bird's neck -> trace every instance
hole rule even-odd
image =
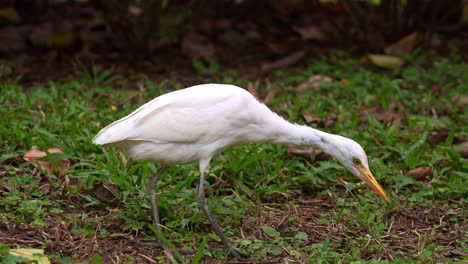
[[[334,140],[337,135],[331,134],[303,125],[293,124],[286,122],[281,127],[277,127],[274,132],[276,134],[273,140],[274,143],[282,144],[292,146],[310,146],[324,150],[326,152],[330,151],[329,150],[330,143],[334,141]]]

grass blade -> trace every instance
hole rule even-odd
[[[192,264],[198,264],[203,256],[204,251],[207,243],[207,238],[208,237],[204,236],[200,246],[197,251],[192,261]]]
[[[162,233],[157,230],[156,229],[153,225],[149,225],[150,228],[156,235],[160,240],[163,243],[168,247],[173,254],[176,260],[172,259],[170,260],[174,263],[183,262],[184,258],[183,257],[177,249],[168,239],[164,237]]]

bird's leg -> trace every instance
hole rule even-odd
[[[153,224],[157,231],[161,232],[160,224],[160,220],[157,205],[156,189],[157,187],[156,183],[162,173],[164,173],[166,169],[166,167],[161,167],[156,174],[148,179],[148,187],[150,192],[151,204],[153,216]]]
[[[236,249],[234,247],[224,234],[220,227],[211,214],[205,202],[204,189],[204,178],[205,172],[208,166],[209,160],[204,163],[200,160],[200,183],[198,187],[197,200],[200,208],[208,219],[212,226],[215,232],[220,238],[223,243],[226,247],[237,259],[241,261],[247,259],[241,256],[240,252]]]
[[[153,224],[156,230],[161,234],[160,220],[157,205],[157,198],[156,193],[157,185],[156,183],[159,178],[161,174],[165,172],[167,168],[165,167],[161,167],[158,171],[154,176],[149,178],[148,182],[148,186],[150,189],[151,204],[153,216]],[[173,253],[172,252],[167,246],[164,242],[160,241],[159,237],[157,237],[157,241],[163,248],[168,255],[170,257],[174,257]]]

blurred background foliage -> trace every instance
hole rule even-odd
[[[139,51],[138,55],[147,56],[170,44],[183,44],[184,37],[202,43],[198,34],[196,37],[185,34],[190,31],[200,32],[204,38],[215,34],[217,40],[228,42],[232,45],[243,45],[248,41],[261,39],[274,47],[273,38],[288,42],[290,35],[299,35],[305,42],[317,42],[331,46],[349,46],[349,42],[358,49],[376,52],[383,50],[393,43],[416,31],[420,33],[413,42],[423,41],[434,44],[443,41],[437,34],[451,35],[459,33],[466,29],[468,18],[467,1],[461,0],[369,0],[365,1],[343,0],[294,0],[288,1],[272,0],[231,0],[217,1],[195,0],[188,1],[170,0],[40,0],[33,1],[19,0],[7,0],[0,3],[0,27],[4,28],[13,25],[43,24],[41,31],[20,27],[20,34],[23,41],[10,41],[9,47],[0,47],[0,52],[4,52],[27,48],[38,50],[48,48],[72,50],[92,50],[107,51],[113,49],[130,52]],[[208,21],[207,17],[217,17],[216,22]],[[213,31],[224,29],[224,34],[217,34]],[[199,57],[206,59],[212,56],[208,53]],[[236,35],[248,35],[243,38]]]

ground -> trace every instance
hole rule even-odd
[[[365,48],[357,51],[350,45],[336,49],[323,42],[305,41],[289,31],[287,40],[270,38],[246,49],[225,48],[212,33],[208,38],[216,47],[216,56],[210,59],[195,59],[182,50],[182,45],[170,45],[150,58],[92,54],[90,62],[77,51],[53,49],[38,53],[26,53],[26,63],[14,66],[1,83],[0,170],[0,245],[9,248],[43,248],[53,263],[154,263],[169,262],[160,248],[134,245],[131,241],[151,240],[156,236],[149,226],[151,219],[149,201],[146,191],[146,177],[157,170],[157,165],[128,160],[123,152],[93,145],[90,140],[104,126],[127,114],[155,96],[194,84],[212,82],[235,84],[246,88],[272,109],[288,120],[352,138],[361,143],[369,156],[371,169],[389,196],[390,203],[386,204],[344,169],[317,150],[301,150],[268,144],[238,147],[225,151],[213,160],[207,179],[208,206],[230,239],[255,263],[373,263],[379,261],[410,263],[462,263],[467,261],[468,232],[466,143],[467,139],[467,90],[466,39],[456,37],[455,45],[438,50],[425,46],[404,56],[405,65],[388,69],[378,67],[367,59]],[[160,210],[165,237],[176,246],[197,251],[205,238],[209,247],[223,248],[208,222],[197,208],[194,191],[198,183],[197,166],[172,167],[159,181]],[[225,251],[206,252],[199,263],[238,263]],[[56,148],[61,151],[41,159],[39,169],[35,148],[44,151]],[[185,255],[186,263],[201,255],[194,253]]]

